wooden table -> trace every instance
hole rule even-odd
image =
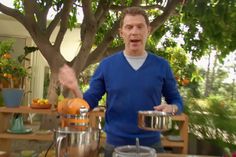
[[[171,141],[164,137],[161,139],[162,145],[165,147],[173,148],[177,148],[178,149],[178,153],[185,154],[189,153],[188,152],[188,116],[182,113],[181,115],[176,115],[172,117],[172,120],[178,122],[179,129],[179,133],[182,140],[183,141]],[[92,113],[91,111],[89,118],[90,116],[90,125],[95,128],[98,128],[98,124],[100,123],[98,119],[98,117],[102,117],[102,119],[105,115],[106,114],[102,111],[93,111]],[[104,146],[105,139],[103,136],[100,140],[102,146],[103,144]]]
[[[159,154],[161,153],[157,154],[157,157],[216,157],[218,156],[214,156],[202,155],[196,155],[182,154],[177,154],[163,153]],[[220,157],[219,155],[218,157]]]
[[[57,112],[53,110],[49,109],[33,109],[29,107],[25,106],[19,106],[21,107],[13,108],[0,107],[0,118],[1,122],[0,127],[0,151],[12,152],[11,151],[11,142],[15,140],[15,139],[22,140],[33,140],[48,141],[52,141],[53,139],[53,134],[51,133],[52,134],[39,135],[34,133],[28,134],[12,134],[7,132],[6,130],[10,127],[10,123],[9,123],[13,113],[21,113],[25,114],[34,113],[41,114],[52,115],[56,116],[57,114]]]
[[[13,113],[18,113],[27,114],[31,113],[48,115],[53,116],[57,116],[58,113],[54,110],[48,109],[33,109],[29,107],[25,106],[21,106],[17,108],[12,108],[0,107],[0,118],[1,122],[2,122],[0,126],[0,150],[11,152],[10,148],[11,142],[15,140],[15,139],[24,140],[33,140],[48,141],[52,141],[53,139],[53,134],[41,135],[35,134],[34,132],[30,134],[11,134],[6,131],[10,126],[9,122]],[[183,141],[171,141],[166,138],[162,138],[162,143],[164,147],[169,147],[174,148],[172,147],[179,149],[179,153],[186,154],[187,154],[188,146],[188,119],[187,115],[183,114],[179,115],[177,115],[172,118],[174,121],[178,121],[179,123],[179,133]],[[104,117],[105,113],[102,111],[94,111],[89,113],[90,121],[90,125],[93,127],[97,128],[99,123],[100,123],[99,118],[100,117]],[[104,139],[106,138],[101,138],[101,142],[106,140]],[[1,144],[2,143],[4,143],[4,145]]]

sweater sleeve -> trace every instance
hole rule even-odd
[[[102,65],[100,64],[96,70],[90,81],[89,89],[84,93],[83,97],[88,103],[92,109],[98,106],[98,103],[100,99],[101,99],[105,92],[105,87],[103,71]]]
[[[183,104],[182,99],[179,93],[177,86],[177,84],[172,71],[170,66],[168,62],[166,62],[166,75],[165,77],[163,86],[162,91],[164,98],[165,96],[165,101],[169,104],[176,104],[178,107],[178,114],[182,112],[183,112]]]

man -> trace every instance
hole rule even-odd
[[[79,97],[83,97],[89,104],[92,109],[97,106],[99,101],[106,92],[107,94],[105,120],[105,131],[107,136],[106,140],[105,155],[107,157],[112,156],[112,153],[115,147],[123,145],[134,145],[136,141],[135,139],[139,137],[140,145],[149,146],[155,148],[157,152],[163,152],[160,141],[160,132],[154,131],[146,131],[138,128],[137,117],[138,111],[145,110],[155,110],[167,112],[178,113],[182,112],[183,106],[181,98],[177,89],[176,82],[169,65],[167,61],[160,57],[153,55],[145,50],[145,44],[150,32],[150,26],[148,18],[144,10],[138,7],[131,7],[124,10],[121,16],[120,30],[120,37],[124,40],[125,48],[124,50],[106,58],[101,62],[91,79],[90,88],[82,95],[78,87],[73,71],[68,66],[64,66],[61,70],[59,75],[59,79],[62,84],[72,90],[75,95]],[[161,103],[161,97],[165,97],[166,104]]]

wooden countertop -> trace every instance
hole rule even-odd
[[[164,153],[160,153],[156,155],[158,156],[156,157],[216,157],[218,156],[214,156],[202,155],[196,155],[182,154],[176,154]],[[220,157],[219,155],[218,157]]]
[[[22,106],[14,108],[0,107],[0,112],[5,113],[32,113],[47,114],[51,115],[55,114],[55,115],[57,114],[56,110],[50,109],[33,109],[27,106]]]

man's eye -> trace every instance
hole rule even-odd
[[[138,28],[141,29],[144,27],[141,25],[139,25]]]
[[[132,26],[126,26],[127,29],[132,29]]]

